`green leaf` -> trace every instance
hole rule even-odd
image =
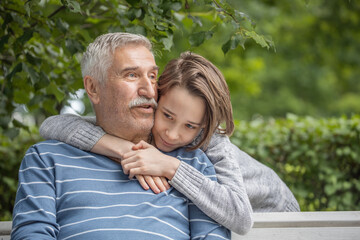
[[[29,95],[28,93],[24,93],[22,89],[14,89],[13,95],[14,93],[13,100],[14,102],[20,104],[25,104],[29,102],[30,98],[29,99]]]
[[[81,13],[81,9],[80,5],[77,1],[73,0],[67,0],[66,3],[66,7],[72,12],[77,13]]]
[[[7,25],[13,21],[13,19],[11,15],[12,14],[6,13],[2,27],[4,29],[5,29]]]
[[[49,31],[42,27],[38,26],[36,26],[35,29],[35,31],[39,33],[44,39],[47,39],[51,37],[51,33],[49,33]]]
[[[145,28],[142,26],[137,25],[133,25],[130,27],[125,28],[126,32],[138,34],[140,34],[144,36],[148,35],[145,33],[147,33]]]
[[[21,45],[23,45],[32,38],[33,34],[34,31],[32,29],[29,29],[25,30],[25,31],[22,36],[17,39],[17,42]]]
[[[30,53],[26,53],[26,58],[27,62],[31,63],[30,64],[38,66],[41,65],[42,60],[39,58],[35,57],[31,54]]]
[[[231,49],[234,49],[238,46],[236,45],[240,45],[245,51],[245,46],[246,38],[244,38],[241,34],[237,34],[235,35],[236,47]]]
[[[60,29],[61,32],[65,33],[67,32],[69,28],[69,24],[68,23],[63,21],[61,18],[57,18],[55,24],[56,22],[56,26],[59,30]]]
[[[33,85],[37,82],[39,81],[39,76],[37,72],[30,66],[26,65],[28,64],[23,63],[23,69],[29,76]]]
[[[209,39],[213,36],[213,32],[211,31],[200,31],[202,32],[197,32],[190,35],[189,40],[189,44],[190,42],[191,46],[197,46],[201,45],[204,41]]]
[[[5,35],[0,38],[0,52],[2,52],[5,44],[7,44],[10,36],[9,34]]]
[[[58,114],[58,113],[55,108],[56,106],[56,101],[51,99],[48,99],[44,100],[42,105],[45,110],[49,113],[54,115]]]
[[[181,10],[182,6],[182,3],[180,2],[176,2],[171,4],[171,9],[177,12]]]
[[[33,6],[37,6],[40,2],[40,0],[29,0],[31,1],[26,1],[26,4],[25,2],[24,6],[26,13],[26,14],[29,18],[31,15],[31,13]]]
[[[225,55],[230,49],[232,44],[231,41],[231,40],[230,38],[227,42],[222,45],[222,50]]]
[[[17,135],[18,137],[19,132],[20,132],[18,128],[9,128],[5,130],[4,131],[4,135],[11,139],[14,139]]]
[[[22,65],[23,65],[22,63],[18,63],[11,72],[11,73],[6,76],[6,79],[11,80],[13,77],[17,72],[21,72],[22,70]]]
[[[66,38],[65,43],[66,48],[72,55],[78,52],[82,52],[84,49],[84,48],[80,42],[74,39],[67,39]]]
[[[134,6],[140,2],[140,0],[126,0],[126,2],[127,2],[132,6]]]
[[[51,82],[47,88],[46,87],[46,92],[49,94],[51,94],[55,96],[57,101],[60,102],[64,99],[65,95],[63,91],[58,88],[54,82]]]
[[[24,5],[24,6],[26,13],[26,14],[29,18],[31,15],[30,1],[27,1]]]
[[[141,8],[139,9],[134,9],[134,13],[136,18],[140,18],[142,15],[142,9]]]
[[[246,31],[245,34],[246,35],[251,38],[257,43],[263,47],[265,47],[269,49],[269,45],[268,44],[263,36],[257,34],[256,32],[252,31]]]
[[[189,40],[189,44],[190,42],[191,46],[198,46],[202,44],[205,40],[205,32],[203,31],[199,32],[197,32],[190,35]]]
[[[31,106],[29,107],[37,105],[42,101],[43,101],[45,97],[41,95],[36,95],[29,101],[28,105]]]
[[[5,127],[6,129],[11,120],[11,117],[7,116],[4,116],[0,117],[0,126],[5,129]]]
[[[173,35],[170,35],[166,38],[161,38],[161,42],[163,43],[164,47],[163,49],[169,51],[170,51],[170,50],[173,45]]]
[[[13,119],[13,121],[12,121],[14,126],[18,128],[22,128],[28,131],[29,131],[29,127],[25,125],[19,121],[15,119]]]
[[[245,41],[245,37],[244,39],[241,34],[236,34],[235,36],[231,36],[229,40],[224,44],[223,43],[222,50],[225,55],[229,50],[236,49],[240,43],[244,50],[245,48],[245,44],[244,46]]]
[[[35,90],[38,90],[44,88],[48,86],[50,82],[46,74],[42,71],[41,71],[39,75],[39,80],[35,85]]]

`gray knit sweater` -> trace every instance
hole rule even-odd
[[[212,138],[208,147],[205,153],[214,165],[217,174],[218,182],[209,181],[207,178],[194,168],[189,165],[181,163],[173,178],[169,183],[192,201],[205,213],[219,223],[231,230],[239,234],[245,234],[252,226],[252,220],[251,215],[252,211],[261,212],[300,211],[299,205],[292,193],[289,189],[273,170],[257,161],[231,143],[228,137],[215,134]],[[95,126],[95,117],[90,117],[86,118],[73,115],[65,114],[51,117],[45,120],[40,127],[40,135],[46,139],[53,139],[65,142],[89,152],[96,143],[105,133],[99,126]]]

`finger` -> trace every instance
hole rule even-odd
[[[145,180],[143,175],[136,175],[136,177],[140,184],[143,188],[145,190],[149,190],[149,187]]]
[[[157,194],[161,192],[160,191],[158,187],[156,185],[152,177],[153,176],[144,176],[145,180],[153,192]]]
[[[121,163],[121,159],[119,158],[111,157],[107,157],[114,161],[120,163]]]
[[[160,192],[166,191],[166,188],[163,183],[160,177],[153,177],[153,179],[157,187],[159,188]]]
[[[147,148],[151,146],[150,144],[142,140],[138,143],[136,144],[132,147],[132,150],[136,150],[143,149]]]
[[[123,163],[121,164],[123,169],[123,172],[126,174],[130,174],[131,170],[139,167],[139,163],[137,162],[132,162],[125,164]],[[136,172],[132,171],[132,177],[133,177],[137,174],[139,174],[139,172]]]
[[[139,174],[140,173],[136,173],[138,172],[136,168],[133,168],[129,170],[129,179],[131,179],[135,176]]]
[[[137,150],[142,149],[142,145],[143,144],[139,143],[137,144],[133,146],[132,145],[132,150],[136,151]]]
[[[134,156],[139,152],[136,151],[132,151],[125,153],[123,156],[123,160],[126,159],[127,159]]]
[[[170,189],[170,185],[165,177],[161,177],[161,181],[162,181],[166,189],[166,190]]]
[[[122,167],[124,168],[124,166],[130,163],[135,162],[137,161],[135,159],[131,157],[132,158],[125,159],[124,158],[121,162]]]

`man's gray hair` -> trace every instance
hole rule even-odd
[[[115,33],[110,33],[101,35],[95,39],[95,41],[89,44],[83,56],[81,63],[82,76],[83,78],[87,75],[92,77],[99,82],[103,84],[107,80],[108,74],[108,70],[112,65],[114,53],[116,48],[120,48],[125,46],[129,44],[133,44],[143,46],[152,52],[152,45],[150,41],[145,37],[141,35],[121,32],[117,32]]]

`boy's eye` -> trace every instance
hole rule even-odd
[[[169,119],[172,119],[172,116],[168,115],[170,114],[164,113],[164,116]]]

